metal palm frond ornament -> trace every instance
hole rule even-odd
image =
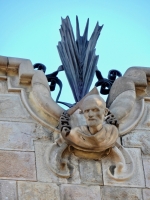
[[[101,86],[101,91],[100,89],[101,94],[108,94],[112,85],[115,80],[117,76],[122,76],[120,72],[116,70],[111,70],[108,75],[108,79],[104,78],[101,73],[97,68],[97,64],[99,56],[95,54],[96,49],[95,48],[96,44],[101,32],[103,25],[99,27],[98,21],[91,36],[88,42],[88,36],[89,18],[87,21],[83,35],[82,37],[80,34],[80,30],[78,18],[76,15],[76,40],[74,35],[72,26],[68,15],[64,20],[62,17],[62,24],[60,30],[61,40],[58,44],[57,48],[59,53],[62,64],[58,69],[58,70],[50,74],[46,75],[48,82],[50,82],[50,88],[53,92],[57,83],[60,88],[60,90],[56,100],[57,103],[61,103],[69,107],[75,104],[68,103],[59,101],[60,96],[62,88],[62,83],[60,79],[58,79],[57,75],[59,72],[64,70],[71,88],[75,101],[76,102],[80,101],[89,91],[90,87],[92,83],[95,72],[98,80],[94,86]],[[41,67],[39,63],[34,65],[34,68],[43,69],[44,72],[46,68],[43,68],[43,63]]]
[[[72,28],[69,17],[66,17],[66,19],[62,19],[62,23],[60,31],[61,37],[61,42],[58,43],[58,51],[68,80],[74,96],[75,102],[80,101],[82,97],[86,95],[90,88],[94,75],[97,66],[98,58],[98,57],[100,57],[95,55],[95,46],[103,26],[99,26],[99,24],[97,23],[89,41],[88,42],[87,36],[88,38],[88,34],[89,18],[87,21],[83,36],[80,36],[80,31],[78,17],[76,17],[76,42]]]

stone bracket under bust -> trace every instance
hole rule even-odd
[[[107,172],[110,178],[117,180],[124,180],[128,179],[132,176],[133,170],[133,162],[131,157],[127,151],[123,147],[117,143],[118,133],[118,124],[116,119],[106,107],[106,104],[102,98],[97,94],[88,95],[78,104],[81,111],[80,113],[85,117],[87,125],[78,126],[73,128],[71,127],[69,111],[64,111],[61,116],[60,119],[59,127],[61,131],[61,135],[49,149],[46,154],[46,162],[49,166],[52,171],[58,176],[68,178],[72,175],[70,169],[73,169],[73,167],[69,162],[65,155],[68,155],[64,152],[72,153],[79,158],[86,159],[100,160],[105,157],[111,154],[113,159],[112,161],[114,164],[109,167]],[[130,170],[128,170],[126,165],[129,161],[131,163]]]

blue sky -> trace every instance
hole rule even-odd
[[[109,70],[116,69],[124,73],[126,69],[132,66],[143,66],[147,67],[150,66],[150,1],[146,0],[145,1],[139,0],[92,0],[83,1],[75,0],[52,0],[29,0],[24,1],[22,0],[0,0],[0,22],[1,26],[0,43],[0,55],[7,56],[30,59],[33,64],[40,62],[47,66],[46,74],[50,73],[56,70],[61,63],[58,52],[56,47],[60,38],[59,30],[61,23],[61,17],[65,18],[68,15],[75,31],[75,21],[76,15],[78,15],[81,29],[81,33],[83,32],[87,18],[90,18],[89,38],[98,20],[100,25],[104,24],[104,26],[98,41],[96,48],[96,54],[99,55],[98,67],[105,78]],[[62,72],[59,76],[63,81],[64,85],[62,94],[60,100],[74,103],[73,97],[68,85],[64,72]],[[57,91],[53,94],[55,99]],[[96,80],[95,78],[93,85],[96,81]]]

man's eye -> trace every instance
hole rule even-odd
[[[92,110],[95,112],[97,112],[99,110],[95,108],[95,109]]]
[[[84,113],[87,113],[88,111],[89,110],[84,110]]]

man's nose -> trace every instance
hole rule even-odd
[[[92,110],[89,110],[88,115],[90,117],[94,116],[93,115],[93,114]]]

